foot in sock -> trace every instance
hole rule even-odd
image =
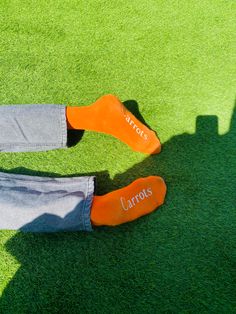
[[[68,129],[72,129],[91,130],[106,133],[112,135],[128,145],[135,151],[150,154],[155,154],[161,152],[161,145],[159,140],[154,131],[151,130],[143,124],[130,112],[126,108],[120,101],[118,98],[112,95],[106,95],[97,100],[96,102],[89,106],[77,107],[67,107],[66,112]]]
[[[113,226],[132,221],[142,216],[150,213],[164,203],[166,192],[166,186],[164,181],[161,177],[155,176],[149,176],[149,177],[137,179],[129,185],[123,188],[109,193],[103,196],[95,196],[93,202],[91,210],[91,221],[93,225],[100,226],[102,225]]]

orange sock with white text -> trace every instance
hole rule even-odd
[[[112,135],[127,144],[135,151],[150,154],[155,154],[161,152],[161,144],[154,131],[151,130],[143,124],[130,112],[126,108],[116,96],[112,95],[106,95],[97,100],[96,102],[89,106],[75,107],[66,107],[67,125],[69,129],[75,129],[96,131],[106,133]]]
[[[155,176],[149,176],[149,177],[137,179],[129,185],[123,188],[109,193],[103,196],[94,196],[91,211],[91,221],[93,225],[100,226],[102,225],[113,226],[132,221],[142,216],[150,213],[164,203],[166,192],[166,186],[164,181],[161,177]]]

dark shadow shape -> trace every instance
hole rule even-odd
[[[71,130],[67,130],[67,145],[69,148],[74,146],[78,144],[82,138],[84,134],[84,130],[77,130],[69,129]]]
[[[162,175],[167,182],[168,192],[166,202],[159,210],[134,222],[114,228],[104,227],[99,228],[93,233],[59,233],[47,235],[18,233],[6,243],[7,251],[20,262],[21,266],[4,291],[0,303],[0,309],[5,313],[17,313],[20,308],[21,313],[52,312],[98,313],[109,313],[111,308],[116,313],[130,313],[155,312],[160,309],[164,312],[186,312],[199,313],[204,312],[233,313],[236,305],[235,299],[236,239],[235,183],[236,173],[236,107],[235,107],[229,132],[223,135],[216,133],[218,121],[216,116],[197,117],[195,134],[184,134],[173,137],[164,144],[164,150],[160,155],[150,156],[124,173],[114,177],[113,187],[123,187],[137,178],[152,175]],[[106,173],[97,174],[99,180],[98,191],[109,188],[110,181],[103,180]]]
[[[149,128],[151,129],[151,128],[147,123],[140,112],[139,109],[138,103],[134,100],[126,100],[128,101],[124,101],[123,103],[128,110],[140,121]]]

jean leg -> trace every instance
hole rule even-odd
[[[58,178],[42,177],[23,175],[4,173],[0,172],[0,229],[20,230],[28,232],[47,232],[70,231],[77,231],[81,230],[90,231],[92,230],[90,219],[90,213],[94,192],[95,182],[95,178],[91,176],[64,178]]]
[[[66,147],[67,143],[67,128],[65,106],[63,105],[40,105],[0,105],[0,152],[17,152],[38,151],[42,151]]]

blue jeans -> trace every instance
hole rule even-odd
[[[67,131],[65,106],[61,105],[13,105],[9,106],[0,106],[0,152],[17,152],[42,151],[66,147],[67,141]]]
[[[90,213],[95,187],[94,177],[53,178],[4,173],[0,171],[0,229],[4,229],[19,230],[31,232],[42,232],[75,231],[82,230],[91,231]],[[0,106],[0,151],[7,152],[40,151],[66,147],[67,141],[67,128],[66,121],[65,106],[61,105],[15,105],[13,106]]]

